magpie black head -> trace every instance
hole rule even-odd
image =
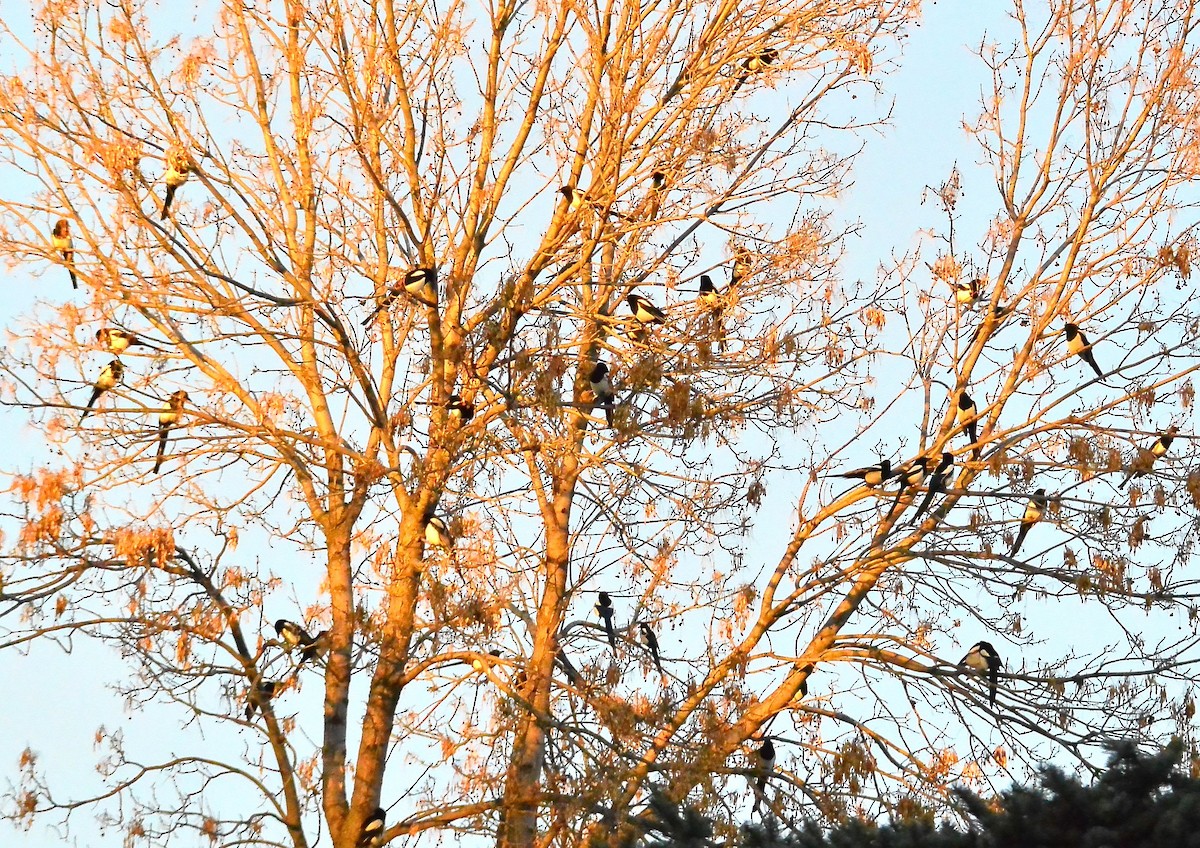
[[[714,283],[709,275],[703,275],[700,277],[699,290],[700,294],[716,294],[716,289]]]
[[[598,594],[598,606],[602,608],[612,608],[612,601],[610,596],[607,592],[601,591]]]
[[[608,375],[609,370],[607,364],[601,361],[596,363],[590,374],[589,379],[590,383],[601,383]]]
[[[962,391],[959,397],[958,404],[958,408],[965,411],[974,408],[974,403],[972,399],[966,391]]]

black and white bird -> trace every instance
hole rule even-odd
[[[698,300],[703,307],[708,308],[715,308],[719,305],[720,295],[712,279],[709,275],[701,275],[699,283]]]
[[[1072,354],[1077,356],[1091,366],[1098,378],[1103,378],[1104,374],[1094,358],[1092,346],[1077,325],[1068,322],[1064,326],[1064,333],[1067,341],[1068,351]]]
[[[163,408],[158,414],[158,444],[155,464],[153,470],[156,475],[159,471],[165,454],[168,436],[170,429],[177,424],[182,416],[184,405],[189,399],[188,393],[183,390],[177,390],[170,395]]]
[[[382,843],[382,838],[385,830],[386,812],[381,808],[377,808],[367,817],[362,826],[356,844],[356,848],[378,848]]]
[[[438,300],[438,271],[436,267],[427,266],[414,268],[406,272],[402,280],[402,286],[408,295],[424,305],[436,308]]]
[[[597,404],[602,405],[605,411],[607,425],[611,428],[614,422],[615,396],[609,377],[609,369],[606,363],[601,361],[596,363],[589,375],[589,386]]]
[[[957,405],[956,422],[964,428],[969,440],[969,444],[975,444],[978,440],[977,411],[974,401],[965,390],[960,392]]]
[[[378,315],[389,310],[396,301],[405,293],[422,304],[431,307],[437,307],[437,269],[433,267],[419,267],[408,270],[400,280],[390,285],[373,311],[361,322],[364,327],[369,327]]]
[[[982,293],[982,280],[978,278],[974,278],[968,281],[960,281],[954,284],[955,292],[955,299],[958,304],[969,307],[973,306],[980,298]]]
[[[754,803],[752,807],[752,814],[757,813],[760,807],[765,800],[765,791],[768,780],[774,770],[776,758],[775,748],[770,737],[765,737],[756,752],[757,758],[756,770],[757,774],[754,786]]]
[[[302,665],[307,662],[321,659],[328,651],[330,634],[330,630],[321,630],[306,644],[302,648],[298,665]]]
[[[651,323],[660,325],[665,323],[665,316],[664,312],[643,296],[636,294],[630,294],[627,298],[628,307],[636,320],[643,324]]]
[[[290,652],[295,648],[311,644],[314,640],[303,626],[295,622],[284,619],[274,621],[274,628],[286,651]]]
[[[610,594],[601,590],[598,594],[598,601],[594,607],[602,619],[609,643],[612,648],[616,649],[616,635],[613,622],[614,610]]]
[[[73,258],[74,254],[73,241],[70,231],[70,221],[64,218],[58,220],[52,229],[51,242],[53,249],[59,252],[69,272],[69,276],[74,289],[78,289],[77,278]]]
[[[131,347],[137,346],[146,347],[156,351],[161,349],[148,343],[135,334],[121,329],[105,327],[96,331],[95,337],[98,343],[111,352],[118,354],[122,353]]]
[[[987,673],[989,685],[989,703],[994,705],[997,691],[999,671],[1001,667],[1001,659],[995,648],[988,641],[979,641],[969,649],[967,653],[958,663],[958,668],[975,673]]]
[[[743,279],[749,275],[752,269],[753,255],[750,250],[740,245],[734,248],[731,272],[731,276],[729,286],[730,290],[736,287]]]
[[[1019,550],[1025,538],[1032,526],[1040,521],[1044,516],[1048,501],[1044,488],[1038,488],[1027,502],[1018,533],[1008,556],[1014,557]]]
[[[247,696],[247,704],[244,716],[248,722],[257,711],[265,707],[275,695],[279,684],[275,681],[267,680],[261,680],[251,687]]]
[[[892,478],[894,474],[889,459],[882,459],[879,464],[856,469],[851,471],[835,475],[836,477],[848,479],[858,479],[870,487],[876,487]]]
[[[1137,455],[1119,486],[1122,490],[1132,479],[1141,477],[1149,473],[1156,461],[1167,453],[1173,441],[1179,430],[1178,426],[1171,426],[1167,432],[1161,433],[1151,447],[1140,449]]]
[[[176,149],[169,152],[166,159],[166,169],[163,179],[166,187],[164,201],[160,218],[162,220],[168,219],[170,212],[171,205],[177,189],[185,183],[193,169],[192,164],[186,153],[181,150]]]
[[[454,539],[446,522],[437,515],[431,513],[426,516],[424,532],[425,541],[429,546],[450,550],[454,545]]]
[[[603,205],[589,194],[571,185],[564,185],[559,190],[568,203],[568,211],[573,213],[577,212],[585,206],[595,211],[604,212],[609,216],[623,220],[630,220],[627,216],[612,209],[604,210]]]
[[[890,519],[899,505],[906,491],[919,487],[924,481],[928,472],[928,457],[921,456],[912,461],[909,465],[899,470],[895,476],[899,479],[899,488],[885,520]]]
[[[650,654],[653,662],[660,675],[665,675],[661,661],[658,642],[651,626],[647,622],[643,622],[638,625],[642,640]]]
[[[475,412],[475,407],[473,403],[465,401],[457,393],[448,398],[445,405],[449,418],[461,425],[466,423],[473,419]]]
[[[953,454],[949,452],[944,452],[939,463],[936,467],[928,485],[926,495],[912,519],[915,523],[929,508],[935,496],[945,492],[947,483],[954,460]]]
[[[103,393],[112,389],[123,380],[124,367],[120,360],[114,358],[104,368],[93,385],[93,392],[81,417],[81,422],[89,413],[97,401]]]
[[[767,47],[755,51],[744,60],[742,66],[744,70],[750,73],[756,73],[760,72],[777,60],[779,56],[779,51],[775,48],[771,47]]]

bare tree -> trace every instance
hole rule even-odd
[[[856,225],[829,201],[848,188],[855,152],[882,118],[856,96],[883,92],[916,5],[904,2],[505,4],[225,3],[196,37],[168,31],[147,6],[124,1],[42,9],[37,44],[24,45],[27,73],[3,80],[0,151],[21,181],[0,203],[0,252],[43,275],[49,305],[15,330],[3,358],[9,400],[43,429],[50,452],[37,470],[17,476],[0,606],[4,647],[84,635],[115,645],[128,663],[127,700],[166,702],[205,744],[149,762],[108,733],[104,794],[63,801],[29,755],[8,812],[20,822],[93,804],[135,844],[201,834],[215,844],[370,846],[427,832],[484,834],[502,846],[628,842],[655,825],[649,792],[736,820],[749,808],[781,820],[868,810],[907,816],[945,807],[950,782],[997,779],[1052,755],[1099,763],[1103,737],[1191,738],[1188,678],[1196,654],[1190,563],[1197,487],[1186,466],[1198,319],[1185,296],[1192,246],[1186,187],[1195,175],[1194,5],[1055,2],[1042,18],[1014,4],[1011,38],[979,50],[995,81],[971,130],[997,193],[991,220],[963,219],[962,182],[984,180],[958,168],[930,193],[934,247],[893,260],[870,286],[845,280],[840,263]],[[1068,611],[1101,637],[1046,646],[1049,660],[1022,659]],[[225,781],[240,786],[240,803],[214,795]],[[1173,639],[1145,635],[1187,617]],[[322,683],[323,709],[303,693]]]

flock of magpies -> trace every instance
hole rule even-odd
[[[874,489],[895,480],[899,486],[886,518],[891,520],[906,494],[914,497],[923,484],[927,490],[912,520],[916,521],[929,510],[936,496],[945,492],[955,457],[946,450],[930,475],[928,458],[923,455],[896,469],[887,460],[835,476],[859,481]],[[438,306],[438,273],[435,267],[414,267],[387,290],[361,324],[368,328],[404,295],[433,310]],[[96,331],[97,343],[117,356],[101,370],[80,420],[86,418],[104,394],[122,382],[125,372],[119,355],[134,345],[161,350],[132,333],[115,327]],[[308,662],[320,659],[328,649],[328,630],[313,636],[301,625],[281,618],[274,625],[279,642],[288,654],[299,649],[296,673]],[[993,644],[979,640],[957,664],[962,671],[987,675],[989,701],[994,707],[1002,661]],[[607,363],[597,359],[588,374],[588,385],[596,405],[604,409],[606,424],[613,428],[617,399]],[[153,472],[159,473],[165,454],[169,431],[180,422],[189,395],[181,389],[171,394],[158,414],[158,445]],[[175,193],[185,183],[194,168],[185,153],[174,151],[168,154],[161,219],[167,220]],[[1148,473],[1156,460],[1166,453],[1179,429],[1173,426],[1133,460],[1120,486]],[[721,315],[726,299],[708,275],[701,276],[696,300],[707,313],[719,339],[724,334]],[[1039,487],[1028,500],[1009,557],[1016,556],[1030,529],[1044,517],[1049,500],[1044,489]],[[51,245],[67,267],[73,288],[79,288],[69,220],[58,219],[51,232]],[[665,312],[641,294],[632,293],[625,298],[630,314],[641,331],[667,322]],[[765,735],[757,752],[754,812],[761,806],[767,781],[774,768],[776,753],[771,737]],[[979,458],[978,415],[974,401],[965,390],[958,394],[956,421],[969,438],[975,458]],[[1063,330],[1069,353],[1084,361],[1101,380],[1105,375],[1093,356],[1092,345],[1076,324],[1067,322]],[[278,680],[258,680],[247,693],[245,715],[247,722],[284,687]],[[559,189],[572,214],[587,207],[606,216],[626,217],[569,184]],[[425,516],[424,537],[428,546],[452,549],[455,541],[445,520],[431,513]],[[379,807],[364,821],[357,848],[377,848],[385,830],[386,812]],[[618,648],[612,597],[601,590],[595,606],[611,648]],[[954,284],[954,297],[958,304],[971,307],[982,297],[982,281],[978,278]],[[743,62],[739,87],[749,74],[759,72],[778,58],[778,52],[770,48],[758,51]],[[665,675],[655,634],[647,622],[637,623],[641,640],[660,675]],[[474,404],[454,394],[445,403],[451,418],[462,425],[475,416]],[[740,248],[735,254],[727,295],[732,293],[749,268],[749,255]],[[992,315],[998,323],[1013,311],[996,304]],[[653,177],[655,190],[663,189],[666,175],[657,171]]]

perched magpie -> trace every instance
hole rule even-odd
[[[1032,526],[1043,518],[1048,502],[1044,488],[1038,488],[1027,502],[1018,534],[1009,555],[1011,557],[1015,556]]]
[[[988,641],[979,641],[969,649],[967,653],[958,663],[959,669],[968,670],[974,673],[987,673],[989,681],[989,703],[994,705],[996,696],[1001,659],[995,648]]]
[[[436,307],[438,298],[438,271],[436,267],[419,267],[410,270],[403,276],[402,283],[405,292],[419,302],[427,306]]]
[[[78,290],[77,278],[73,258],[74,253],[72,237],[70,233],[70,221],[64,218],[58,220],[52,229],[51,241],[53,249],[59,251],[64,262],[68,269],[73,288]]]
[[[1179,430],[1178,426],[1171,426],[1167,432],[1161,434],[1150,448],[1140,449],[1137,456],[1129,468],[1119,487],[1123,489],[1133,478],[1140,478],[1149,472],[1157,460],[1166,454]]]
[[[155,474],[159,472],[165,453],[169,430],[177,424],[182,414],[184,405],[190,397],[184,389],[173,392],[158,415],[158,431],[159,437],[156,460],[153,470]]]
[[[597,211],[604,211],[600,202],[587,193],[571,185],[565,185],[558,190],[567,201],[569,211],[573,213],[578,211],[585,205]],[[628,216],[608,208],[607,215],[624,220],[629,220]]]
[[[294,648],[311,644],[314,640],[302,626],[290,620],[280,619],[274,622],[274,628],[284,647],[289,652]]]
[[[975,278],[968,281],[960,281],[955,284],[955,299],[958,304],[966,306],[972,306],[978,301],[981,296],[982,279]]]
[[[1066,337],[1069,352],[1084,360],[1094,371],[1098,378],[1103,378],[1104,374],[1098,365],[1094,357],[1092,347],[1086,337],[1074,323],[1066,323],[1063,331]]]
[[[405,273],[401,280],[391,284],[380,300],[375,309],[361,322],[363,327],[369,327],[379,314],[389,310],[400,297],[402,293],[406,293],[422,304],[432,307],[437,306],[437,269],[432,267],[412,268]]]
[[[651,627],[648,623],[642,622],[639,626],[643,642],[647,648],[660,675],[665,675],[661,662],[658,643],[657,639]]]
[[[166,186],[165,196],[160,219],[164,220],[168,218],[172,201],[177,189],[186,182],[192,170],[192,166],[187,154],[180,150],[173,150],[167,154],[166,168],[167,168],[163,178]]]
[[[81,417],[81,422],[89,413],[97,401],[104,392],[110,390],[122,381],[125,369],[119,359],[114,358],[104,368],[93,385],[93,392]]]
[[[970,445],[978,442],[977,415],[976,405],[965,390],[960,393],[958,400],[956,420],[959,425],[964,426]]]
[[[446,549],[453,548],[454,540],[445,521],[432,513],[426,516],[426,522],[424,532],[426,543],[431,546]]]
[[[769,778],[774,771],[776,756],[775,748],[770,737],[764,737],[761,745],[757,750],[758,761],[756,770],[757,776],[754,788],[755,799],[752,808],[752,814],[757,813],[765,798],[765,789]]]
[[[589,376],[589,385],[597,404],[604,406],[607,425],[612,428],[614,420],[615,395],[609,377],[609,370],[607,364],[601,361],[596,363]]]
[[[160,349],[148,343],[135,334],[116,328],[102,328],[97,330],[95,335],[97,342],[113,353],[119,354],[131,347],[136,346],[147,347],[155,351]]]
[[[868,487],[875,487],[880,485],[893,477],[894,473],[889,459],[882,459],[880,464],[857,469],[834,476],[849,479],[861,479]]]
[[[319,632],[302,648],[298,665],[302,665],[306,662],[319,659],[328,651],[330,631],[326,629]]]
[[[611,598],[607,592],[601,591],[598,594],[598,601],[595,608],[603,620],[605,629],[610,646],[615,649],[616,647],[616,636],[613,622],[614,610]]]
[[[665,323],[665,315],[662,310],[657,307],[645,297],[635,294],[630,294],[627,299],[628,306],[634,317],[640,323],[650,323],[661,324]]]
[[[899,479],[899,489],[886,517],[890,519],[898,506],[906,490],[918,488],[924,481],[927,474],[928,459],[921,455],[906,467],[898,471],[896,475]]]
[[[736,287],[750,272],[753,259],[753,254],[746,248],[740,245],[734,249],[731,273],[731,277],[729,285],[730,289]]]
[[[474,404],[463,400],[457,393],[449,397],[445,405],[448,412],[448,416],[460,424],[465,424],[474,418],[475,408]]]
[[[247,704],[244,716],[248,722],[260,708],[264,708],[275,695],[278,686],[278,682],[267,680],[260,680],[257,684],[251,687],[247,696]]]
[[[712,279],[709,275],[701,275],[699,285],[698,299],[703,306],[710,308],[716,307],[719,303],[719,294]]]
[[[386,812],[381,808],[376,808],[367,818],[362,825],[358,839],[356,843],[356,848],[375,848],[382,844],[382,839],[385,828]]]
[[[594,201],[585,193],[577,189],[571,185],[565,185],[558,189],[567,201],[569,212],[577,212],[584,204],[594,204]]]
[[[950,475],[950,469],[954,462],[954,455],[949,452],[944,452],[939,463],[936,467],[930,481],[926,495],[913,518],[914,523],[929,508],[935,496],[945,491],[947,481]]]
[[[777,49],[772,47],[767,47],[755,51],[745,58],[742,63],[743,79],[748,76],[762,71],[768,66],[776,61],[779,57],[779,53]]]

